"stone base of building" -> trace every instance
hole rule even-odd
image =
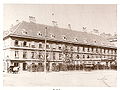
[[[76,70],[90,70],[88,69],[92,70],[96,70],[107,69],[117,69],[117,67],[113,62],[115,61],[110,62],[112,61],[96,62],[95,64],[95,61],[93,65],[93,63],[88,64],[82,63],[78,62],[80,63],[66,62],[61,62],[53,61],[51,62],[47,62],[46,65],[46,70],[49,71],[61,71]],[[19,67],[19,72],[23,71],[38,72],[43,72],[45,68],[44,67],[45,62],[44,64],[44,62],[36,61],[28,60],[30,61],[24,61],[20,60],[22,61],[18,60],[20,61],[16,60],[17,61],[13,60],[7,60],[7,61],[3,63],[5,63],[4,66],[5,67],[3,71],[6,72],[8,72],[8,68],[11,66],[15,67]]]

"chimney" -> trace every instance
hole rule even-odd
[[[57,21],[52,21],[53,25],[53,26],[57,27],[58,26]]]
[[[99,35],[99,30],[95,29],[93,29],[93,33],[97,35]]]
[[[16,24],[19,24],[19,20],[16,20]]]
[[[35,17],[31,16],[29,16],[29,21],[33,23],[36,23],[36,21]]]
[[[88,31],[85,29],[88,27],[83,27],[83,32],[84,32]]]
[[[71,31],[71,24],[68,24],[68,27]]]

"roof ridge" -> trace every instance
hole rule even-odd
[[[83,43],[83,44],[87,42],[87,44],[90,44],[97,45],[95,44],[99,45],[99,44],[103,46],[103,42],[106,42],[107,45],[108,41],[103,37],[102,36],[87,32],[84,32],[75,30],[71,30],[66,28],[56,27],[49,25],[42,24],[38,23],[33,23],[25,21],[23,21],[19,23],[19,25],[12,29],[14,29],[12,32],[12,34],[20,35],[22,36],[21,30],[24,29],[28,30],[29,33],[25,36],[29,36],[34,37],[37,35],[38,31],[42,32],[40,33],[44,33],[44,30],[42,30],[46,27],[48,27],[48,33],[52,33],[56,35],[57,35],[56,38],[56,39],[60,40],[62,39],[64,41],[63,39],[64,38],[60,36],[63,35],[67,36],[67,38],[68,38],[65,42],[71,41],[72,42],[77,42],[72,40],[75,38],[77,38],[79,43]],[[44,34],[42,34],[42,37],[44,37]],[[50,36],[49,36],[50,38],[52,37]],[[87,41],[84,41],[85,40]]]

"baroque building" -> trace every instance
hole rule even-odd
[[[77,65],[84,64],[88,65],[91,64],[103,63],[107,65],[111,64],[112,62],[116,61],[116,56],[117,58],[116,52],[117,54],[117,48],[107,40],[104,38],[100,36],[92,34],[86,32],[76,31],[69,29],[60,28],[55,26],[51,26],[40,24],[31,21],[29,22],[23,21],[19,23],[11,28],[10,29],[9,31],[5,31],[4,34],[3,41],[4,39],[4,70],[5,70],[12,65],[15,66],[19,66],[21,71],[24,70],[26,70],[29,65],[33,64],[33,63],[37,65],[41,64],[44,65],[45,55],[45,46],[46,44],[46,61],[48,67],[49,65],[49,70],[51,70],[51,68],[54,63],[57,64],[70,64]],[[47,43],[45,44],[45,28],[46,30],[46,37]]]

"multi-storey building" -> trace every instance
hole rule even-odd
[[[4,70],[7,70],[8,67],[12,65],[16,66],[20,66],[20,70],[26,70],[28,65],[33,64],[31,63],[39,64],[43,64],[45,59],[45,39],[46,37],[47,42],[46,47],[46,56],[47,62],[51,68],[53,63],[60,64],[74,64],[74,65],[86,63],[93,64],[100,63],[104,63],[107,65],[108,65],[113,62],[116,61],[116,52],[117,48],[107,40],[104,38],[100,36],[92,34],[85,32],[75,31],[58,27],[45,25],[36,23],[31,21],[32,22],[30,22],[23,21],[18,24],[12,27],[9,31],[5,31],[3,41],[4,39]],[[46,35],[48,36],[45,37],[45,28],[47,29],[46,31]]]

